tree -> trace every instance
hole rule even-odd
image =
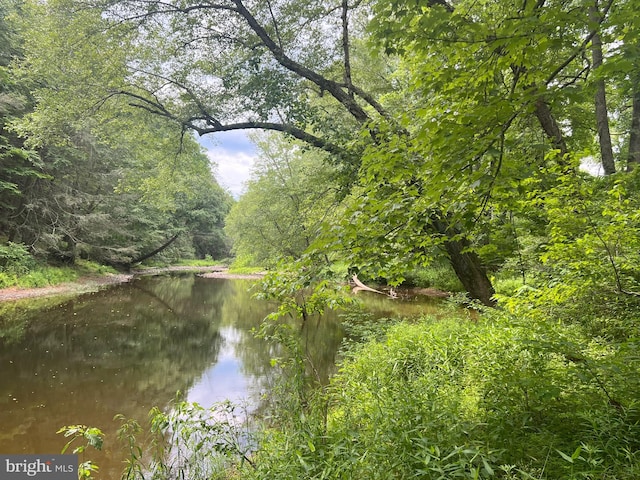
[[[3,126],[13,147],[0,154],[6,166],[0,196],[6,207],[0,220],[9,240],[25,243],[33,253],[69,262],[82,257],[116,265],[126,265],[161,248],[170,238],[189,237],[183,244],[188,254],[193,255],[193,232],[208,241],[199,241],[199,255],[225,256],[228,249],[222,230],[224,217],[230,206],[230,197],[215,181],[207,158],[193,138],[173,123],[142,110],[119,105],[117,110],[86,111],[87,105],[64,95],[64,72],[47,63],[50,57],[40,58],[33,54],[33,49],[43,45],[48,56],[56,38],[51,30],[57,23],[68,24],[74,33],[66,39],[71,44],[86,31],[81,28],[94,28],[96,18],[78,18],[63,12],[48,19],[42,12],[49,6],[22,4],[19,16],[10,16],[14,42],[26,53],[2,70],[16,98],[31,99],[26,108],[11,110]],[[112,63],[99,72],[103,80],[109,75],[116,80],[123,71],[116,68],[126,46],[110,51]],[[49,100],[55,112],[37,110]],[[206,204],[212,211],[198,217],[197,210]],[[83,67],[90,70],[97,66],[85,57]],[[69,100],[68,111],[60,105]]]
[[[627,49],[638,41],[638,28],[631,19],[632,2],[606,2],[594,13],[594,2],[494,2],[490,5],[473,2],[442,2],[427,9],[413,1],[376,2],[372,28],[385,51],[405,58],[410,87],[416,93],[416,102],[408,105],[404,124],[412,133],[412,139],[398,151],[416,152],[412,158],[428,158],[419,167],[420,174],[408,182],[409,173],[397,177],[392,174],[402,168],[407,155],[386,156],[384,168],[376,159],[371,161],[369,175],[377,186],[370,187],[372,208],[389,212],[391,231],[396,237],[402,221],[396,213],[401,205],[412,205],[415,217],[428,211],[425,207],[440,201],[464,232],[475,231],[478,238],[486,235],[481,232],[495,222],[495,212],[502,210],[531,188],[531,178],[536,178],[540,170],[553,171],[538,188],[548,189],[576,170],[574,159],[610,150],[605,144],[609,137],[602,127],[600,139],[594,141],[595,117],[604,128],[607,120],[606,109],[598,108],[598,115],[594,114],[593,91],[603,101],[604,83],[619,95],[615,117],[622,118],[629,101],[629,73],[632,69]],[[599,65],[590,64],[587,54],[590,47],[593,53],[606,52],[607,58]],[[381,188],[395,193],[385,210],[378,205],[384,195],[376,195]],[[603,153],[607,174],[616,170]],[[558,165],[557,169],[548,170],[549,165]],[[397,244],[408,245],[404,239]]]
[[[331,219],[336,206],[337,193],[332,178],[333,169],[322,160],[317,152],[303,149],[303,145],[272,135],[262,137],[258,142],[259,157],[242,197],[232,208],[227,220],[226,230],[234,242],[234,250],[238,258],[253,265],[274,266],[283,258],[298,259],[305,253],[320,234],[323,224]]]
[[[0,218],[0,229],[10,242],[15,234],[14,229],[9,219],[19,208],[23,188],[30,183],[45,176],[41,169],[41,165],[35,152],[25,147],[23,139],[19,138],[9,127],[12,119],[23,115],[33,107],[33,100],[29,95],[28,83],[11,76],[10,63],[21,56],[20,39],[14,27],[8,19],[9,15],[15,14],[20,7],[12,2],[5,2],[0,5],[0,167],[0,205],[1,209]]]
[[[601,78],[596,81],[595,108],[597,129],[600,146],[601,162],[606,175],[614,174],[616,170],[609,126],[607,105],[606,98],[606,87],[604,78]],[[602,40],[599,32],[595,32],[591,41],[592,59],[593,68],[596,71],[603,66],[603,57]],[[590,8],[590,18],[593,23],[597,24],[601,23],[598,0],[595,0],[594,4]]]
[[[75,38],[91,38],[65,59],[58,44],[35,58],[56,58],[67,74],[67,87],[52,95],[73,100],[83,91],[83,102],[129,104],[173,121],[202,135],[237,129],[263,129],[282,132],[331,154],[331,161],[353,175],[345,184],[364,194],[367,210],[381,213],[373,223],[363,214],[354,234],[341,235],[353,260],[365,267],[374,258],[375,268],[390,278],[401,276],[399,262],[389,261],[399,249],[406,264],[426,262],[436,246],[442,250],[471,296],[491,305],[493,289],[476,248],[490,220],[492,199],[524,181],[549,161],[569,168],[568,155],[596,151],[593,91],[602,92],[600,78],[615,95],[613,118],[620,118],[628,95],[627,80],[611,74],[613,66],[629,68],[624,56],[637,37],[637,28],[632,20],[633,2],[607,2],[596,6],[592,0],[512,3],[506,0],[491,3],[430,1],[421,4],[409,1],[319,3],[306,0],[255,1],[225,0],[216,4],[125,1],[116,2],[60,0],[48,7],[67,14],[78,4],[86,8],[72,18]],[[401,60],[376,83],[353,62],[367,27],[374,33],[385,53]],[[109,56],[111,69],[128,72],[97,85],[86,61],[99,62],[101,49],[119,42],[128,46]],[[595,71],[587,56],[590,46],[593,53],[603,52],[603,64]],[[93,70],[107,71],[105,62]],[[66,27],[58,21],[53,32]],[[94,26],[87,29],[88,17]]]

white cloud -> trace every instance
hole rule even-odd
[[[227,188],[236,199],[242,194],[244,183],[249,177],[257,156],[255,145],[251,142],[244,132],[238,131],[222,133],[218,134],[214,137],[203,137],[198,141],[206,148],[208,157],[212,163],[216,165],[214,170],[218,181],[223,187]]]
[[[233,152],[223,148],[218,147],[207,150],[207,155],[212,163],[216,164],[215,171],[216,177],[221,186],[228,189],[237,200],[243,191],[244,183],[249,177],[251,170],[256,158],[255,156],[245,152]]]

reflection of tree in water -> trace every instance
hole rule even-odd
[[[0,348],[0,423],[3,427],[0,436],[0,450],[4,453],[32,453],[55,452],[51,445],[64,445],[63,438],[56,438],[55,431],[64,424],[84,423],[102,428],[113,436],[116,426],[112,419],[117,412],[143,421],[153,405],[164,407],[173,399],[178,390],[186,392],[208,366],[215,362],[223,340],[218,331],[224,293],[209,288],[207,292],[193,279],[143,279],[94,294],[85,295],[46,310],[32,313],[25,321],[25,334],[22,340]],[[114,448],[116,440],[112,437],[105,448]],[[109,451],[94,458],[109,458]],[[119,464],[113,474],[116,479],[120,468]]]
[[[236,356],[243,364],[243,372],[258,389],[268,393],[274,377],[283,373],[271,367],[271,358],[284,356],[282,348],[255,336],[253,331],[276,306],[252,298],[251,282],[199,278],[190,274],[186,276],[147,277],[100,292],[81,296],[57,305],[49,305],[43,310],[20,313],[24,334],[13,337],[13,343],[0,346],[0,453],[27,453],[58,452],[64,444],[64,439],[54,433],[63,425],[81,423],[102,428],[107,434],[105,453],[90,456],[101,466],[101,478],[119,478],[121,459],[116,449],[114,414],[120,413],[143,422],[152,406],[166,407],[179,390],[186,393],[217,360],[225,340],[220,332],[222,327]],[[334,368],[335,357],[343,335],[337,315],[313,318],[304,324],[298,319],[287,320],[303,346],[313,368],[323,382]]]
[[[240,338],[235,348],[236,355],[241,358],[245,373],[263,381],[265,390],[272,381],[274,370],[271,366],[271,359],[285,355],[283,349],[279,346],[256,337],[254,330],[259,328],[260,321],[277,308],[274,304],[252,298],[254,291],[250,289],[252,282],[233,282],[233,291],[226,295],[223,307],[224,324],[232,325],[240,331]],[[321,317],[313,316],[304,324],[301,319],[289,318],[285,319],[292,332],[298,336],[308,361],[308,374],[314,377],[318,375],[320,380],[325,384],[335,365],[336,355],[343,337],[343,331],[336,312],[330,312]]]
[[[223,302],[228,292],[233,290],[232,282],[224,281],[215,284],[215,288],[211,288],[213,284],[205,279],[189,274],[177,275],[173,274],[168,276],[139,279],[134,285],[138,288],[147,292],[164,301],[174,312],[187,314],[192,317],[198,317],[219,320]]]

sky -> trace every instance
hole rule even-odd
[[[198,139],[199,143],[205,148],[210,161],[216,165],[215,172],[218,182],[232,194],[237,200],[243,191],[243,184],[249,177],[251,169],[257,156],[257,150],[244,131],[231,131],[206,135]]]

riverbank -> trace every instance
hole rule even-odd
[[[104,274],[100,275],[95,274],[82,276],[75,281],[62,283],[58,285],[44,287],[30,288],[11,287],[0,290],[0,302],[32,298],[46,297],[58,295],[79,294],[96,291],[106,286],[128,282],[137,276],[146,275],[153,275],[171,272],[196,272],[207,278],[261,278],[258,274],[240,275],[229,273],[227,268],[218,266],[173,266],[171,267],[158,267],[141,269],[130,273]]]

